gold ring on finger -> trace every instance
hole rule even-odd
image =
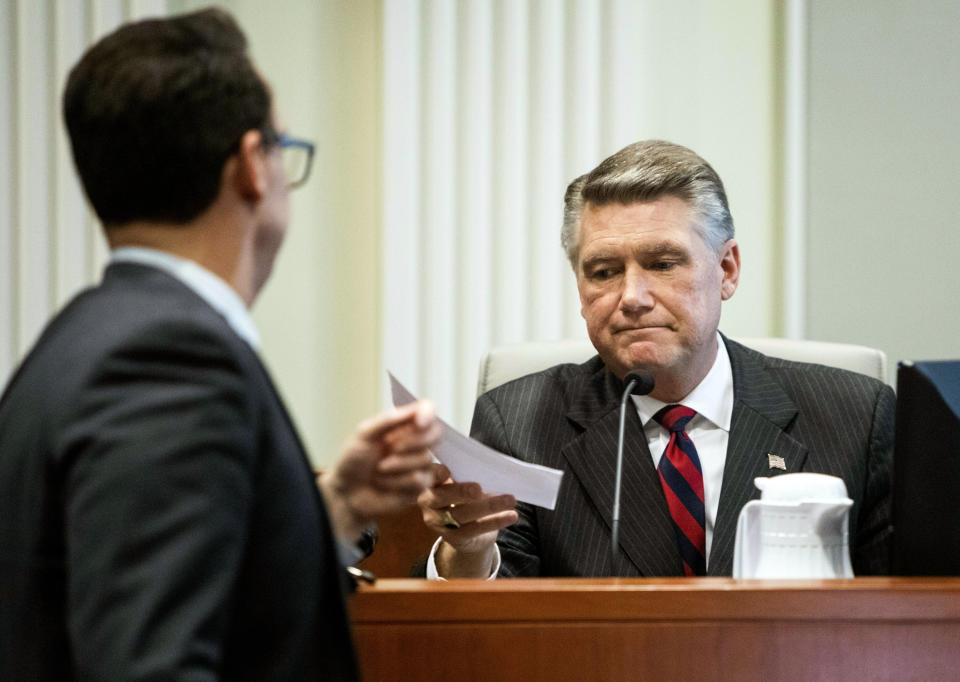
[[[449,509],[445,509],[440,512],[441,520],[445,528],[452,529],[459,529],[461,525],[454,517]]]

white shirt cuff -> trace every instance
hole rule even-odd
[[[442,537],[437,539],[432,548],[427,560],[426,567],[426,578],[432,580],[445,581],[446,579],[438,575],[435,560],[435,555],[438,550],[439,546],[442,541]],[[498,546],[494,543],[495,555],[495,560],[493,570],[486,580],[491,580],[495,579],[499,571],[501,563],[501,557]]]
[[[336,541],[338,558],[343,567],[347,567],[355,565],[364,558],[364,554],[357,546],[345,544],[338,539]]]

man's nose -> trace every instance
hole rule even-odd
[[[639,311],[652,308],[654,304],[654,300],[647,275],[639,268],[630,268],[626,273],[623,279],[623,289],[620,304],[621,309],[628,311]]]

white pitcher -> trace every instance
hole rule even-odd
[[[754,479],[755,486],[762,491],[761,499],[748,502],[741,511],[738,522],[734,555],[733,578],[853,578],[848,546],[848,518],[852,500],[848,498],[844,481],[838,477],[812,473],[791,473],[768,478],[760,477]]]

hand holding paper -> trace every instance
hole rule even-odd
[[[455,481],[478,483],[487,493],[496,494],[510,493],[518,500],[553,510],[555,507],[563,472],[549,467],[527,463],[501,453],[460,433],[441,420],[442,434],[431,452],[449,469]],[[394,405],[401,406],[417,399],[390,373],[392,396]]]

